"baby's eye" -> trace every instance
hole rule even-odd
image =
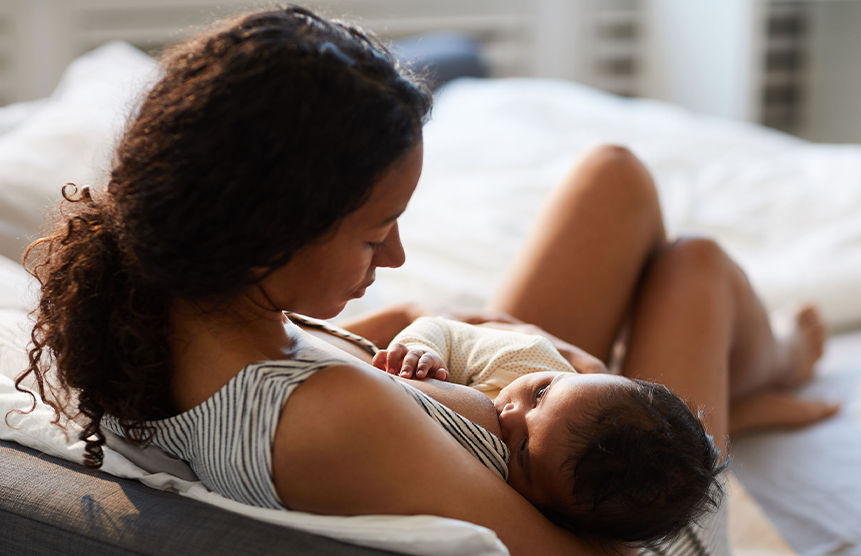
[[[537,391],[536,396],[536,401],[540,400],[544,394],[548,387],[544,386]]]

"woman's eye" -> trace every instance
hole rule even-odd
[[[378,250],[382,244],[383,243],[375,242],[366,242],[366,245],[373,250]]]

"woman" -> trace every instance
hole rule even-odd
[[[324,514],[431,514],[470,521],[493,529],[513,554],[594,554],[601,549],[551,524],[416,403],[427,399],[337,347],[340,339],[323,340],[282,319],[285,310],[325,319],[336,315],[373,282],[375,267],[398,267],[405,261],[396,223],[416,187],[422,164],[421,126],[431,103],[427,91],[374,40],[355,28],[328,22],[300,7],[243,15],[177,47],[164,60],[164,77],[148,95],[120,145],[106,193],[67,190],[64,221],[27,254],[42,288],[29,370],[42,382],[50,360],[55,359],[63,387],[76,390],[88,466],[99,467],[104,426],[138,442],[153,440],[189,461],[208,486],[241,500]],[[710,413],[710,431],[723,451],[729,403],[782,379],[789,384],[807,377],[821,347],[821,328],[814,315],[806,312],[796,339],[778,350],[762,311],[740,271],[709,241],[667,244],[654,189],[643,167],[623,148],[604,148],[592,153],[563,184],[491,309],[537,324],[567,341],[558,343],[575,365],[602,368],[604,360],[630,306],[633,310],[628,362],[642,377],[658,379]],[[390,309],[350,323],[347,328],[382,345],[416,315],[412,306]],[[466,415],[478,398],[449,400]],[[805,422],[825,414],[814,407]]]

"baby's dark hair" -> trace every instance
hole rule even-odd
[[[628,385],[613,389],[593,407],[586,409],[591,425],[585,428],[581,417],[576,425],[569,423],[569,441],[572,451],[565,464],[572,489],[574,506],[567,510],[541,508],[546,516],[557,525],[577,533],[595,534],[641,546],[653,548],[676,537],[683,528],[719,506],[723,490],[717,479],[726,465],[703,425],[701,415],[695,415],[684,401],[663,385],[632,379]]]

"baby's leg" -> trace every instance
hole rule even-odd
[[[644,267],[652,254],[667,242],[655,186],[646,169],[626,148],[605,145],[588,153],[550,197],[500,289],[490,305],[491,309],[505,311],[525,321],[536,325],[607,362],[613,342],[632,300]]]

